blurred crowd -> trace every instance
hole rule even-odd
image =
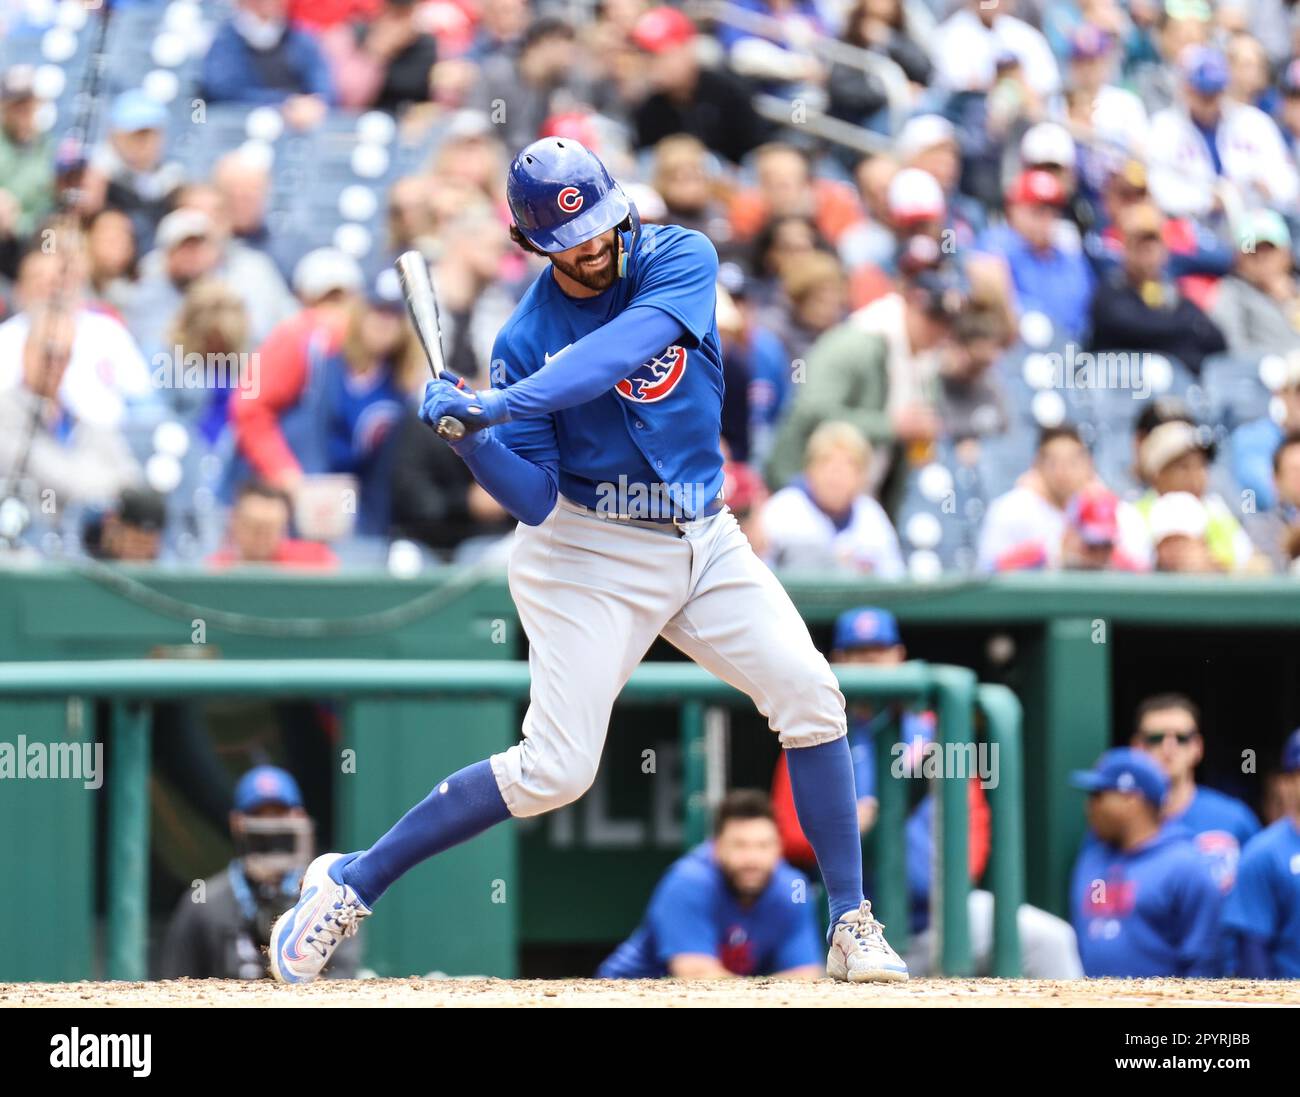
[[[476,386],[490,384],[493,337],[541,265],[510,244],[503,183],[510,157],[539,135],[578,139],[602,156],[647,221],[682,224],[708,234],[720,254],[717,320],[725,351],[727,499],[760,552],[776,566],[924,578],[949,570],[1082,569],[1286,573],[1300,554],[1300,284],[1294,274],[1300,206],[1300,20],[1284,0],[752,0],[679,8],[631,0],[547,4],[541,0],[120,0],[111,16],[160,33],[202,43],[193,66],[99,89],[102,108],[89,138],[75,129],[72,56],[99,16],[67,18],[67,4],[11,2],[0,11],[0,453],[0,543],[39,556],[327,568],[493,558],[512,522],[414,413],[428,372],[406,318],[391,260],[410,248],[425,255],[439,297],[447,364]],[[361,133],[424,150],[413,169],[342,190],[338,225],[316,225],[311,248],[274,216],[278,134]],[[353,183],[385,176],[373,144],[356,145]],[[298,163],[295,189],[340,189],[330,171]],[[372,239],[344,221],[373,199],[380,230]],[[246,132],[207,124],[208,111],[247,112]],[[44,54],[18,61],[13,42],[38,41]]]

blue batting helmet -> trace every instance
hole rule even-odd
[[[548,254],[575,247],[623,223],[632,215],[632,204],[596,155],[571,138],[549,137],[534,142],[521,151],[510,167],[507,183],[507,197],[515,225],[530,244]]]

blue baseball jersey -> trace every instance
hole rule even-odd
[[[1284,978],[1300,978],[1300,830],[1293,819],[1284,817],[1263,830],[1245,846],[1240,864],[1235,887],[1227,900],[1224,921],[1225,928],[1263,940],[1274,965],[1274,974]]]
[[[723,390],[722,355],[715,320],[717,257],[711,242],[700,233],[676,226],[645,226],[637,237],[625,276],[594,298],[572,298],[560,289],[548,267],[534,281],[499,334],[493,350],[492,384],[502,388],[528,377],[576,341],[597,330],[633,305],[657,308],[680,323],[680,337],[602,395],[586,403],[547,414],[517,419],[496,428],[498,438],[518,455],[553,472],[561,494],[580,504],[608,509],[611,484],[635,499],[662,500],[664,505],[644,517],[679,510],[693,516],[719,495],[723,481],[720,431]]]
[[[675,956],[689,954],[716,956],[728,971],[741,976],[769,975],[823,962],[824,943],[820,940],[806,877],[782,860],[765,889],[751,905],[740,905],[713,857],[713,842],[705,842],[674,862],[656,888],[643,921],[634,934],[605,960],[596,973],[599,978],[658,978],[668,975],[668,962]]]
[[[1095,977],[1215,976],[1221,974],[1220,926],[1223,897],[1207,862],[1197,851],[1188,833],[1176,824],[1165,824],[1152,839],[1133,850],[1121,851],[1089,836],[1079,854],[1071,885],[1071,917],[1085,974]]]
[[[1225,895],[1233,885],[1242,849],[1261,828],[1252,810],[1241,801],[1214,789],[1198,786],[1186,809],[1180,815],[1168,817],[1169,821],[1178,824],[1190,833],[1197,848],[1208,860],[1216,880]]]

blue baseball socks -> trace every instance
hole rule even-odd
[[[387,888],[409,869],[424,860],[469,839],[510,816],[510,812],[502,799],[488,759],[454,773],[441,783],[422,801],[411,809],[368,850],[336,861],[329,873],[338,883],[350,885],[364,904],[371,909]]]
[[[785,749],[794,802],[799,822],[815,853],[829,900],[832,927],[844,913],[859,908],[863,898],[862,859],[851,753],[846,735],[832,741],[811,747]]]

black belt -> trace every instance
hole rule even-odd
[[[643,518],[624,515],[606,513],[562,497],[571,506],[599,519],[664,532],[675,532],[681,536],[684,524],[713,517],[722,511],[726,505],[721,493],[705,506],[699,514],[692,518],[685,515]]]

